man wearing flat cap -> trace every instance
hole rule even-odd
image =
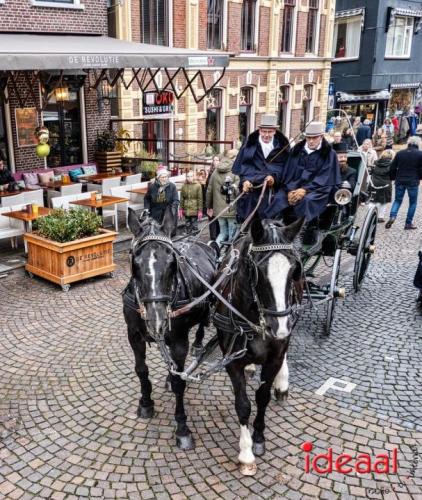
[[[310,122],[306,128],[304,140],[295,145],[290,154],[281,179],[282,188],[276,196],[277,200],[273,203],[272,212],[267,214],[268,217],[277,217],[276,213],[287,209],[297,217],[304,217],[308,223],[320,215],[325,209],[330,199],[341,184],[341,176],[336,154],[324,138],[324,126],[322,122]]]
[[[244,221],[257,205],[260,193],[260,185],[267,179],[268,186],[274,190],[278,189],[283,170],[288,157],[289,145],[287,138],[278,130],[277,117],[273,115],[263,115],[258,130],[249,135],[245,143],[240,149],[232,168],[233,173],[239,176],[240,180],[239,188],[246,193],[237,203],[237,214],[239,221]],[[267,209],[270,202],[270,192],[265,195],[257,213],[262,217]]]

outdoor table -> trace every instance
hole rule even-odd
[[[61,189],[62,185],[63,186],[73,185],[77,183],[72,182],[55,181],[49,182],[40,185],[44,188],[52,189],[57,191]]]
[[[50,214],[53,210],[49,208],[43,207],[38,207],[38,213],[35,215],[33,211],[30,213],[24,210],[12,211],[3,213],[2,215],[10,217],[16,219],[24,221],[25,232],[32,232],[32,222],[40,217],[42,217]],[[24,241],[25,249],[25,253],[27,253],[27,246],[25,240]]]
[[[93,200],[90,198],[79,200],[72,201],[68,203],[88,207],[93,211],[95,211],[102,217],[104,207],[111,206],[117,203],[122,203],[130,201],[128,198],[118,197],[106,195],[103,195],[101,200]]]
[[[82,179],[89,182],[94,183],[101,184],[104,179],[117,178],[117,177],[122,178],[132,175],[131,173],[126,172],[123,172],[119,173],[102,173],[93,175],[81,176],[79,177]]]

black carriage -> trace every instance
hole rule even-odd
[[[305,298],[313,305],[323,307],[325,311],[324,320],[324,333],[329,336],[337,300],[345,297],[345,289],[338,286],[340,267],[343,252],[354,256],[353,287],[357,293],[360,289],[369,265],[371,257],[375,250],[375,240],[377,225],[377,210],[375,206],[364,204],[367,199],[368,175],[360,153],[354,152],[348,152],[348,165],[356,171],[357,182],[353,191],[344,186],[336,192],[335,198],[327,207],[324,213],[320,215],[317,222],[321,237],[316,247],[304,245],[302,249],[306,286]],[[328,265],[327,259],[331,261],[329,277],[324,285],[313,281],[321,271],[319,264],[323,262]],[[361,226],[357,226],[358,212],[366,210]]]

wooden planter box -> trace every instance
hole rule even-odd
[[[110,172],[114,169],[121,168],[122,158],[122,154],[119,152],[95,152],[95,158],[97,166],[100,172]]]
[[[24,237],[28,247],[28,259],[24,269],[31,275],[36,275],[61,285],[63,290],[67,291],[70,287],[70,283],[78,281],[95,276],[113,272],[116,266],[113,262],[113,242],[118,234],[112,231],[101,229],[100,234],[94,236],[65,243],[56,242],[42,237],[35,233],[26,233]]]

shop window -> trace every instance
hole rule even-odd
[[[141,0],[141,40],[143,43],[159,45],[168,45],[168,0]]]
[[[241,88],[240,92],[239,109],[239,139],[241,140],[242,144],[251,131],[251,114],[253,95],[253,88]]]
[[[57,92],[51,92],[47,105],[43,113],[43,121],[45,126],[49,129],[50,135],[50,145],[51,151],[47,159],[47,166],[52,167],[82,163],[82,146],[81,123],[79,93],[80,83],[77,78],[70,77],[63,82],[62,87],[67,87],[68,91],[64,100]]]
[[[308,53],[312,53],[316,52],[317,28],[318,12],[319,4],[319,0],[309,0],[309,9],[307,22],[306,41],[306,47],[305,51]]]
[[[242,5],[241,20],[241,51],[255,51],[255,41],[256,9],[256,0],[244,0]]]
[[[312,85],[305,85],[303,94],[302,105],[300,124],[300,131],[304,131],[307,123],[312,120],[313,104],[313,92],[314,90]]]
[[[207,47],[210,49],[222,49],[223,16],[224,8],[224,0],[208,0],[207,21]]]
[[[8,160],[7,162],[8,156],[7,139],[5,121],[4,111],[4,107],[0,104],[0,159],[4,160],[6,165],[8,165]]]
[[[222,95],[222,90],[214,89],[207,98],[206,129],[206,141],[216,141],[220,139],[221,119]]]
[[[385,57],[400,58],[400,57],[409,58],[411,53],[411,46],[413,33],[414,21],[414,17],[406,17],[396,16],[392,24],[388,29],[387,38]]]
[[[284,5],[283,20],[282,24],[281,43],[281,52],[288,53],[293,52],[293,42],[294,22],[295,6],[296,0],[285,0]]]
[[[279,91],[278,108],[278,122],[280,130],[286,135],[288,127],[288,110],[290,95],[290,86],[281,86]]]
[[[362,20],[361,16],[355,17],[344,20],[340,20],[335,22],[333,50],[334,49],[333,57],[337,59],[344,58],[359,58]]]

